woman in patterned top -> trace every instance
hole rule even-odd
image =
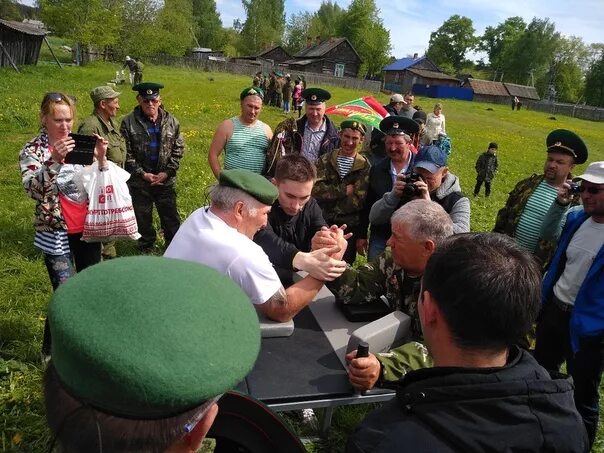
[[[74,124],[75,110],[74,100],[61,93],[49,93],[44,96],[41,106],[40,117],[42,127],[39,135],[27,143],[19,153],[22,182],[26,193],[36,201],[34,226],[36,231],[33,244],[43,252],[45,262],[53,289],[55,289],[74,273],[100,261],[101,257],[101,243],[86,243],[81,240],[87,205],[87,195],[77,183],[77,176],[82,170],[83,166],[64,163],[65,156],[74,148],[75,142],[69,135]],[[106,166],[105,154],[108,142],[98,135],[95,152],[101,168]],[[45,332],[45,344],[42,352],[48,354],[49,342]]]
[[[211,169],[217,179],[222,168],[226,170],[240,168],[259,173],[264,171],[267,150],[273,135],[271,128],[266,124],[258,119],[263,104],[264,94],[259,87],[250,87],[242,91],[240,95],[241,107],[241,114],[226,120],[221,123],[215,133],[209,149],[208,160]],[[225,150],[224,167],[219,163],[219,155]]]

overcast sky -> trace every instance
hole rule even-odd
[[[548,18],[556,24],[556,30],[567,36],[575,35],[581,37],[587,44],[599,42],[604,44],[604,0],[478,0],[375,0],[381,12],[385,27],[390,30],[391,41],[393,48],[392,54],[399,58],[415,53],[424,54],[428,44],[430,33],[438,28],[447,19],[454,13],[472,18],[477,34],[481,35],[487,26],[495,26],[509,17],[521,15],[528,24],[533,17]],[[246,19],[241,0],[215,0],[224,25],[230,28],[235,18]],[[320,6],[322,0],[285,0],[286,13],[288,17],[293,13],[301,11],[316,12]],[[347,7],[351,0],[335,0],[342,7]],[[32,5],[34,0],[24,0],[23,3]]]

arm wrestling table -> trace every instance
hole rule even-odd
[[[345,360],[346,349],[351,332],[367,323],[359,322],[349,322],[336,306],[334,295],[324,286],[310,305],[305,308],[294,318],[295,328],[292,335],[287,337],[263,338],[259,356],[253,369],[236,390],[246,393],[261,401],[277,412],[307,408],[326,408],[325,416],[321,429],[321,434],[326,434],[330,426],[334,407],[386,401],[394,397],[395,392],[388,389],[374,389],[362,394],[354,389],[348,381]]]

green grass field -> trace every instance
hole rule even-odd
[[[92,112],[92,104],[88,96],[90,89],[111,80],[120,65],[99,63],[83,67],[66,67],[62,70],[55,66],[23,67],[20,75],[9,68],[0,68],[0,182],[2,202],[0,206],[0,398],[0,451],[38,452],[47,449],[47,438],[40,387],[42,370],[38,360],[46,305],[52,292],[41,256],[33,246],[32,218],[34,203],[21,188],[17,154],[25,142],[36,135],[39,128],[38,109],[43,94],[50,91],[62,91],[77,96],[78,117],[82,118]],[[471,194],[475,180],[474,162],[490,141],[498,141],[500,170],[493,184],[493,193],[490,199],[472,197],[472,231],[484,231],[492,228],[496,212],[505,202],[507,194],[517,181],[534,172],[541,173],[545,155],[545,137],[551,129],[568,128],[580,134],[588,145],[591,161],[604,160],[604,124],[559,116],[554,120],[547,114],[528,111],[513,111],[507,106],[445,100],[444,105],[448,132],[452,138],[453,150],[449,165],[452,172],[459,176],[464,190]],[[251,82],[251,78],[220,73],[194,72],[146,65],[145,80],[162,82],[166,88],[161,92],[165,107],[180,120],[187,147],[178,177],[178,205],[183,218],[205,202],[205,190],[215,181],[207,163],[207,151],[215,128],[223,119],[239,114],[238,93]],[[366,408],[344,408],[337,411],[329,439],[309,446],[312,451],[338,451],[343,447],[347,434],[365,414]],[[329,88],[333,96],[330,105],[369,94],[346,89]],[[135,96],[128,86],[122,86],[121,113],[128,113],[135,106]],[[273,127],[286,116],[273,107],[264,110],[260,118]],[[121,255],[136,253],[133,244],[119,243],[118,251]],[[420,97],[417,102],[429,112],[436,100]],[[593,451],[604,451],[602,434]],[[378,98],[385,103],[388,97],[381,93]],[[576,169],[577,174],[585,169],[583,164]],[[313,434],[304,429],[302,434]]]

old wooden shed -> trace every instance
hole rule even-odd
[[[16,65],[37,64],[40,50],[46,31],[35,26],[19,22],[0,19],[0,67],[8,66],[12,66],[11,62]]]

